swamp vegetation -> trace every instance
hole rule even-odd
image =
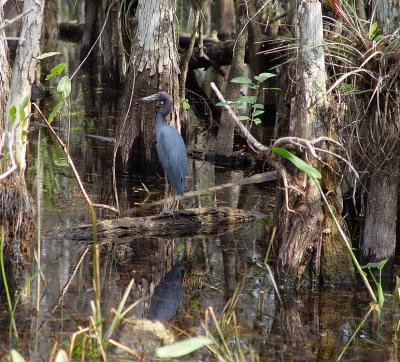
[[[400,351],[399,201],[400,143],[400,5],[391,0],[188,0],[0,0],[0,274],[0,361],[122,361],[171,359],[213,361],[398,361]],[[183,135],[189,156],[185,190],[173,215],[160,213],[167,184],[155,148],[154,120],[159,104],[138,101],[161,90],[169,93],[174,103],[167,121]]]

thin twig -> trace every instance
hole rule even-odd
[[[97,43],[100,39],[107,23],[111,9],[118,0],[116,0],[112,3],[111,3],[108,10],[105,18],[104,23],[100,31],[98,36],[89,50],[87,54],[80,64],[78,66],[70,78],[72,80],[77,73],[86,61],[93,50]]]
[[[31,12],[32,10],[33,12],[33,8],[30,8],[18,15],[12,19],[10,20],[6,19],[0,26],[0,31],[4,30],[4,29],[20,19]]]

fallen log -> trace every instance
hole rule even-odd
[[[219,207],[217,208],[201,208],[176,211],[173,215],[157,215],[142,217],[124,217],[119,219],[105,220],[98,223],[97,228],[99,242],[102,244],[112,242],[124,243],[131,242],[135,239],[141,239],[161,237],[169,237],[167,238],[217,234],[225,232],[236,228],[245,224],[253,222],[263,217],[263,214],[240,209],[236,209],[225,207]],[[92,225],[83,225],[69,229],[57,233],[56,238],[63,239],[76,240],[82,242],[90,242],[92,237]],[[52,237],[50,232],[47,237]]]

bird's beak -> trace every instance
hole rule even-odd
[[[157,93],[143,98],[140,98],[139,101],[155,101],[159,99],[159,95]]]

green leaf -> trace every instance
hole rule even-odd
[[[26,108],[28,105],[30,100],[30,96],[26,96],[23,100],[22,105],[21,103],[21,107]]]
[[[356,89],[356,88],[353,84],[345,82],[343,82],[338,85],[338,89],[342,91],[352,91]]]
[[[242,76],[238,77],[236,77],[231,80],[232,83],[247,84],[252,84],[252,82],[250,78]]]
[[[232,104],[233,103],[235,102],[226,101],[228,102],[220,102],[216,103],[216,106],[221,107]]]
[[[361,268],[366,269],[373,269],[382,270],[385,264],[387,263],[388,259],[383,259],[383,260],[376,262],[371,262],[363,266],[361,266]]]
[[[257,109],[264,109],[264,105],[263,104],[259,104],[257,103],[251,106],[254,108]]]
[[[60,349],[57,353],[55,360],[55,362],[68,362],[68,358],[67,354],[64,350]]]
[[[252,112],[252,116],[255,117],[260,115],[266,112],[263,110],[254,110],[256,111]]]
[[[203,336],[189,338],[188,339],[169,345],[158,348],[156,352],[157,357],[162,358],[174,358],[186,355],[207,345],[215,343],[214,341],[207,337]]]
[[[276,74],[270,73],[261,73],[257,76],[254,76],[254,77],[259,83],[263,82],[268,79],[276,76]]]
[[[10,107],[10,111],[9,109],[11,123],[14,123],[16,118],[16,109],[15,105],[13,105]]]
[[[186,99],[180,99],[180,104],[182,108],[186,111],[190,109],[190,105],[188,100]]]
[[[21,354],[14,349],[12,349],[10,353],[11,359],[12,362],[25,362],[24,358],[21,355]]]
[[[60,100],[54,107],[51,113],[48,118],[48,122],[51,124],[54,118],[61,109],[64,104],[64,100]]]
[[[272,147],[272,151],[277,154],[285,158],[294,164],[294,166],[300,170],[305,173],[310,177],[314,179],[321,179],[321,175],[319,171],[312,166],[290,152],[283,148],[277,147]]]
[[[21,106],[20,105],[19,112],[19,121],[21,122],[25,120],[25,108]]]
[[[61,52],[46,52],[48,53],[43,53],[37,57],[37,60],[41,60],[57,55],[61,54]]]
[[[255,96],[243,96],[243,95],[238,98],[239,103],[240,102],[245,102],[251,104],[252,104],[256,103],[257,99],[257,97]]]
[[[254,121],[253,122],[257,125],[261,124],[262,122],[260,118],[256,118],[252,120]]]
[[[360,267],[363,269],[379,269],[379,267],[382,261],[378,261],[380,262],[370,262],[367,264]],[[387,261],[386,259],[385,262]]]
[[[383,259],[385,260],[381,260],[378,264],[378,269],[381,270],[382,270],[385,265],[389,259]]]
[[[71,82],[68,76],[63,76],[58,83],[57,88],[57,92],[62,93],[63,97],[66,98],[70,95],[71,91]]]
[[[240,118],[238,119],[242,121],[249,120],[251,119],[249,117],[244,115],[241,115],[237,118]]]
[[[23,122],[25,120],[26,116],[25,110],[29,103],[31,97],[27,96],[23,99],[21,106],[19,108],[19,118],[20,122]]]
[[[61,63],[59,64],[58,64],[51,69],[49,74],[46,76],[45,80],[49,80],[59,75],[64,71],[65,67],[65,63]]]
[[[379,34],[373,37],[373,41],[378,42],[384,38],[384,34]]]
[[[378,27],[378,26],[377,22],[372,22],[374,23],[371,23],[368,34],[368,38],[371,40],[373,39]]]

